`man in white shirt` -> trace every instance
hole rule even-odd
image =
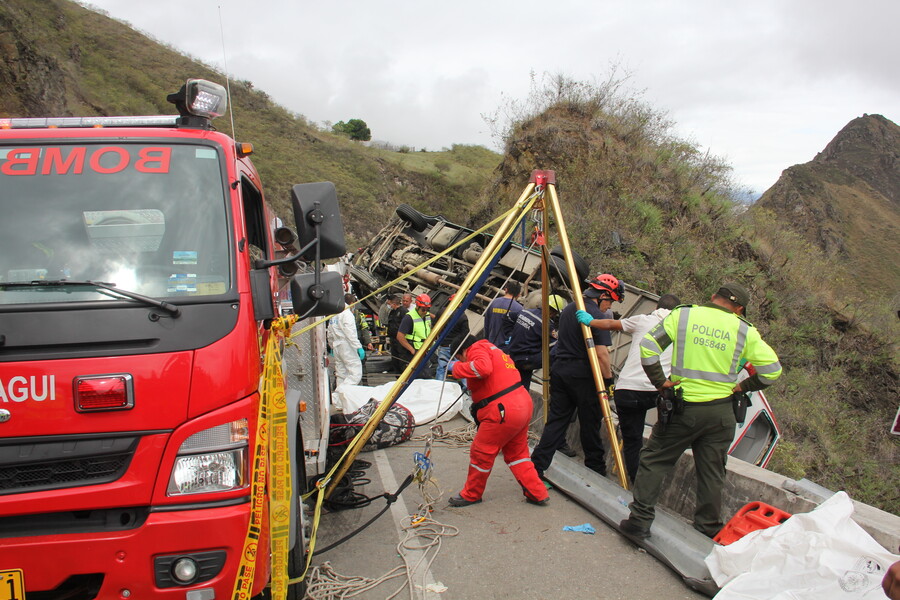
[[[629,478],[633,483],[638,469],[640,452],[643,445],[643,433],[647,410],[656,406],[658,391],[650,382],[642,368],[640,352],[640,341],[647,332],[663,320],[681,301],[673,294],[665,294],[658,300],[657,309],[649,314],[636,315],[622,320],[608,319],[593,319],[589,313],[580,310],[576,315],[580,323],[599,329],[623,331],[632,335],[632,340],[627,357],[616,383],[613,395],[624,444],[624,460]],[[667,377],[671,369],[671,345],[659,358]]]
[[[332,349],[335,361],[335,368],[336,388],[345,383],[351,385],[358,385],[362,377],[362,360],[366,354],[358,337],[356,320],[351,306],[356,300],[355,295],[347,293],[345,297],[346,309],[330,319],[327,331],[329,343]]]

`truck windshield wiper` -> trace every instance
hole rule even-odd
[[[88,280],[83,281],[60,279],[58,280],[33,280],[29,282],[0,282],[0,288],[17,287],[15,288],[70,286],[91,286],[115,293],[125,297],[139,301],[166,311],[176,317],[180,316],[180,308],[176,305],[134,292],[116,287],[114,283],[103,282]]]

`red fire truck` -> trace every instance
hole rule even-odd
[[[15,119],[0,119],[0,600],[173,598],[199,600],[232,598],[251,511],[251,476],[265,347],[277,309],[276,295],[290,288],[293,310],[300,318],[337,313],[344,307],[339,274],[319,272],[320,261],[346,253],[334,186],[328,183],[300,184],[291,189],[296,232],[281,226],[265,203],[260,178],[248,157],[253,148],[214,130],[211,119],[224,113],[228,98],[223,87],[203,80],[190,80],[168,100],[178,106],[179,116]],[[305,457],[296,393],[290,410],[295,492],[305,489]],[[296,570],[306,553],[300,499],[292,508],[289,564]],[[268,557],[260,550],[252,592],[238,597],[262,595],[269,575]],[[268,533],[262,528],[259,547],[266,548]],[[291,597],[299,597],[299,586],[291,586]]]

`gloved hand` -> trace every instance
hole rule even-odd
[[[448,363],[447,368],[447,374],[452,375],[453,370],[454,366],[460,361],[454,360],[452,360]]]
[[[579,323],[583,325],[589,326],[593,318],[587,311],[581,310],[576,310],[576,317]]]
[[[364,348],[358,348],[357,351],[359,357],[361,361],[365,360],[366,356],[366,353]]]

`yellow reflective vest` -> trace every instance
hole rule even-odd
[[[782,369],[775,352],[761,337],[757,329],[748,321],[728,310],[713,304],[698,306],[682,306],[675,309],[661,322],[647,333],[640,343],[642,365],[659,364],[659,356],[666,347],[673,345],[672,363],[670,379],[682,388],[685,400],[689,402],[706,402],[731,395],[741,367],[745,361],[753,364],[762,383],[768,386],[780,376]]]
[[[432,328],[431,314],[427,312],[424,318],[419,315],[415,306],[411,306],[408,314],[412,317],[413,326],[412,333],[404,335],[416,351],[419,350],[430,333]]]

